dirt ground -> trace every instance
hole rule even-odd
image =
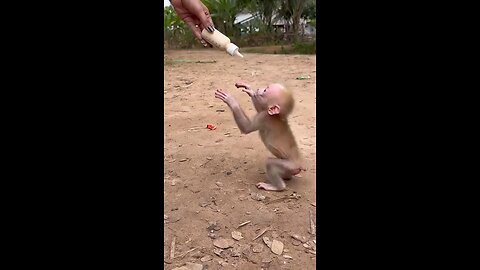
[[[221,51],[212,49],[183,51],[165,51],[164,84],[164,142],[164,268],[169,270],[183,266],[188,262],[202,264],[204,269],[291,269],[295,270],[316,269],[316,235],[311,233],[310,215],[316,219],[316,104],[316,55],[285,55],[245,53],[245,59],[232,57]],[[242,135],[236,125],[227,105],[214,97],[215,89],[221,88],[233,94],[249,116],[254,116],[254,109],[248,96],[233,85],[238,81],[246,81],[256,88],[275,82],[282,83],[292,90],[296,101],[295,108],[289,119],[290,124],[304,158],[307,171],[287,182],[287,190],[280,192],[269,192],[255,188],[257,182],[266,180],[265,161],[271,155],[263,145],[257,133]],[[264,242],[263,237],[267,237],[277,247],[279,241],[285,246],[281,255],[275,255]],[[233,239],[231,234],[235,231],[240,232],[243,238]],[[207,124],[213,124],[217,127],[214,131],[206,128]],[[267,231],[255,240],[252,239],[269,227]],[[308,78],[303,80],[296,80],[300,75]],[[223,249],[214,246],[214,241],[217,246],[230,247]],[[291,235],[297,235],[298,241]]]

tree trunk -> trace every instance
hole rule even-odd
[[[293,37],[294,41],[296,41],[298,36],[299,31],[300,17],[297,15],[296,14],[293,18]]]

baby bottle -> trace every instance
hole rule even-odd
[[[238,51],[239,47],[232,43],[231,42],[229,38],[217,30],[215,29],[213,33],[208,32],[207,29],[203,29],[201,35],[204,40],[216,47],[223,50],[227,50],[225,51],[232,56],[236,55],[243,58],[243,55]]]

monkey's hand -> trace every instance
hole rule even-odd
[[[250,90],[251,88],[252,87],[248,84],[244,82],[238,82],[234,84],[236,85],[235,86],[238,88],[242,88]]]
[[[242,82],[238,82],[234,85],[238,88],[243,88],[242,91],[246,93],[251,97],[254,95],[254,91],[252,90],[250,85],[246,83]]]
[[[221,100],[227,104],[230,108],[235,104],[237,103],[236,99],[228,93],[225,92],[221,89],[217,89],[215,93],[215,98],[217,98]]]

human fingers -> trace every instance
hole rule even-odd
[[[182,1],[184,8],[185,8],[193,15],[197,17],[200,21],[203,27],[207,29],[207,31],[211,32],[212,33],[215,29],[209,12],[207,7],[202,3],[198,0],[184,0]]]
[[[192,17],[187,17],[183,19],[185,23],[186,23],[193,33],[198,39],[202,39],[201,32],[201,31],[198,26],[198,24],[194,21]]]

